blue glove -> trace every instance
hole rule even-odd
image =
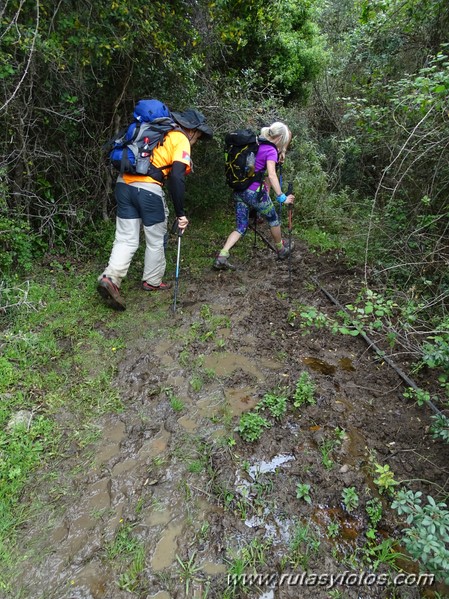
[[[276,197],[276,200],[280,203],[282,204],[283,203],[286,201],[287,197],[284,193],[282,193]]]

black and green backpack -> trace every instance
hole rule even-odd
[[[254,172],[254,161],[260,144],[265,143],[276,147],[275,144],[258,135],[250,129],[241,129],[228,133],[225,137],[225,175],[227,184],[235,191],[245,191],[253,181],[261,182],[264,177],[265,171]]]

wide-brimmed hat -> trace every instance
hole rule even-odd
[[[213,132],[211,128],[206,122],[205,116],[200,112],[194,109],[188,109],[182,112],[172,112],[172,116],[177,123],[186,129],[199,130],[207,140],[213,138]]]

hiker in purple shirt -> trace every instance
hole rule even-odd
[[[226,269],[235,270],[235,266],[228,262],[231,249],[246,232],[249,224],[249,215],[251,208],[257,212],[257,216],[265,219],[270,227],[271,234],[273,238],[279,259],[286,259],[293,248],[289,246],[287,242],[282,239],[280,224],[276,210],[270,197],[270,192],[272,188],[279,203],[294,204],[294,194],[287,195],[283,194],[276,170],[276,164],[284,160],[286,151],[291,139],[291,132],[285,124],[280,122],[275,122],[269,127],[262,127],[260,136],[272,144],[261,143],[256,154],[255,165],[255,172],[263,171],[267,175],[261,183],[254,181],[246,190],[239,192],[234,192],[234,196],[236,216],[236,228],[228,237],[225,244],[219,253],[213,264],[213,269],[222,270]]]

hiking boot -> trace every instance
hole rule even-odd
[[[218,255],[213,264],[213,268],[216,270],[236,270],[236,267],[230,263],[229,262],[227,257]]]
[[[142,289],[146,291],[152,292],[153,291],[162,291],[167,290],[171,288],[171,284],[162,282],[159,286],[155,286],[151,285],[145,281],[143,281],[142,285]]]
[[[122,311],[126,309],[126,304],[120,294],[119,289],[116,284],[114,284],[111,278],[104,275],[99,281],[97,287],[98,292],[107,302],[113,309],[120,310]]]
[[[277,255],[278,253],[278,259],[283,260],[287,258],[291,253],[294,247],[294,243],[292,241],[291,245],[283,239],[283,246],[281,250],[278,250]]]

